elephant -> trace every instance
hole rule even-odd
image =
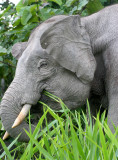
[[[114,123],[117,128],[118,124],[118,41],[118,4],[104,8],[98,12],[86,17],[81,17],[78,15],[60,15],[54,16],[45,21],[33,30],[27,42],[19,42],[15,44],[12,49],[12,54],[18,61],[14,79],[6,91],[1,101],[0,114],[3,125],[6,131],[5,137],[9,136],[16,137],[21,133],[18,141],[30,141],[24,130],[24,128],[29,131],[29,125],[23,120],[31,108],[32,110],[39,100],[49,105],[53,110],[60,110],[60,106],[52,99],[50,99],[43,94],[44,90],[49,92],[62,99],[69,109],[75,109],[85,104],[87,99],[89,99],[90,103],[98,99],[100,104],[108,108],[108,123],[112,131],[114,132],[114,128],[112,124]],[[41,105],[40,107],[34,108],[35,112],[42,114]],[[91,114],[94,113],[98,106],[92,105],[91,108]],[[35,127],[32,126],[33,131]]]

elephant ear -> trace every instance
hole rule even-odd
[[[27,42],[19,42],[15,44],[14,44],[12,48],[12,54],[17,60],[21,57],[23,52],[26,48],[27,46]]]
[[[41,40],[41,44],[42,46],[46,51],[49,54],[63,67],[75,73],[76,73],[77,77],[84,83],[88,83],[92,81],[94,76],[94,74],[96,67],[96,62],[94,57],[92,53],[89,36],[83,26],[81,26],[80,20],[80,16],[76,15],[78,16],[69,16],[65,17],[61,20],[54,24],[45,31],[42,35]]]

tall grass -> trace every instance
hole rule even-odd
[[[48,93],[45,93],[49,96],[55,100],[60,104],[62,108],[61,112],[63,113],[60,117],[57,112],[55,112],[49,108],[50,107],[40,101],[44,108],[44,113],[40,119],[33,133],[31,132],[30,115],[29,116],[29,122],[30,132],[25,131],[30,138],[29,143],[23,147],[24,143],[19,143],[18,147],[11,151],[9,151],[10,147],[18,140],[14,140],[8,148],[0,137],[0,141],[4,149],[4,151],[0,157],[0,159],[4,159],[13,160],[11,159],[29,160],[33,159],[40,160],[45,160],[43,159],[50,160],[118,160],[118,127],[113,135],[106,122],[105,115],[105,111],[99,119],[99,112],[93,126],[91,118],[89,111],[89,124],[85,114],[76,111],[72,112],[66,107],[62,100]],[[49,114],[55,119],[48,124],[47,119],[47,114]],[[19,155],[17,152],[19,149],[23,153]],[[43,129],[44,120],[46,125]],[[89,110],[89,103],[87,103],[88,109]],[[82,127],[83,123],[85,127]],[[16,156],[15,151],[17,154]]]

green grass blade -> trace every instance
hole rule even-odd
[[[48,112],[48,110],[47,110],[40,119],[32,135],[30,131],[30,137],[35,137],[35,139],[37,139],[39,135],[38,136],[39,132],[39,131],[43,122],[43,120],[44,120],[46,115]],[[32,147],[34,143],[30,141],[29,141],[28,145],[24,153],[21,158],[21,160],[25,160],[23,159],[27,156],[28,152],[29,154],[30,155],[29,151],[30,153],[30,150]],[[25,129],[25,131],[26,131],[26,130]]]
[[[15,144],[18,139],[20,135],[7,147],[7,148],[9,151],[14,144]],[[0,158],[3,158],[6,154],[5,150],[0,156]],[[10,153],[18,149],[16,148],[11,151],[10,152]],[[4,142],[4,141],[3,140],[3,142]]]
[[[75,160],[79,159],[80,155],[82,159],[85,159],[85,157],[82,146],[79,140],[75,131],[73,127],[72,121],[70,118],[70,125],[71,129],[72,141],[73,153],[76,153],[74,154],[74,158]]]
[[[49,154],[51,155],[51,152],[49,142],[47,137],[45,136],[47,135],[43,135],[44,143]]]
[[[99,121],[99,129],[101,142],[102,148],[104,159],[104,160],[108,160],[109,159],[108,154],[107,145],[106,147],[105,137],[103,133],[102,126],[101,128],[101,123]]]
[[[47,160],[55,160],[43,147],[39,144],[37,140],[35,140],[33,136],[30,137],[30,135],[26,130],[27,135],[28,135],[37,147],[39,150],[39,152],[41,152]]]
[[[1,142],[3,149],[4,147],[4,151],[5,151],[7,156],[9,160],[13,160],[12,156],[11,156],[10,152],[6,146],[3,140],[0,138],[0,142]],[[2,158],[2,157],[1,156],[1,158]]]

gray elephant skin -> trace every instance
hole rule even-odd
[[[24,131],[24,127],[28,131],[29,125],[24,121],[16,127],[12,128],[13,124],[23,107],[32,106],[31,110],[37,103],[40,100],[49,105],[53,110],[59,110],[61,106],[41,93],[45,90],[61,98],[69,109],[74,109],[86,103],[88,97],[90,102],[97,96],[102,106],[108,106],[108,122],[112,131],[114,130],[112,122],[118,127],[118,5],[112,5],[114,6],[107,7],[100,11],[92,15],[82,18],[78,15],[70,16],[61,15],[50,18],[33,30],[29,38],[28,42],[23,42],[17,43],[13,46],[12,53],[18,60],[15,76],[11,84],[5,93],[2,99],[0,112],[3,125],[6,131],[13,137],[17,137],[21,132],[20,141],[29,141],[28,137]],[[41,107],[34,109],[36,113],[41,114]],[[96,111],[96,105],[90,108]]]

